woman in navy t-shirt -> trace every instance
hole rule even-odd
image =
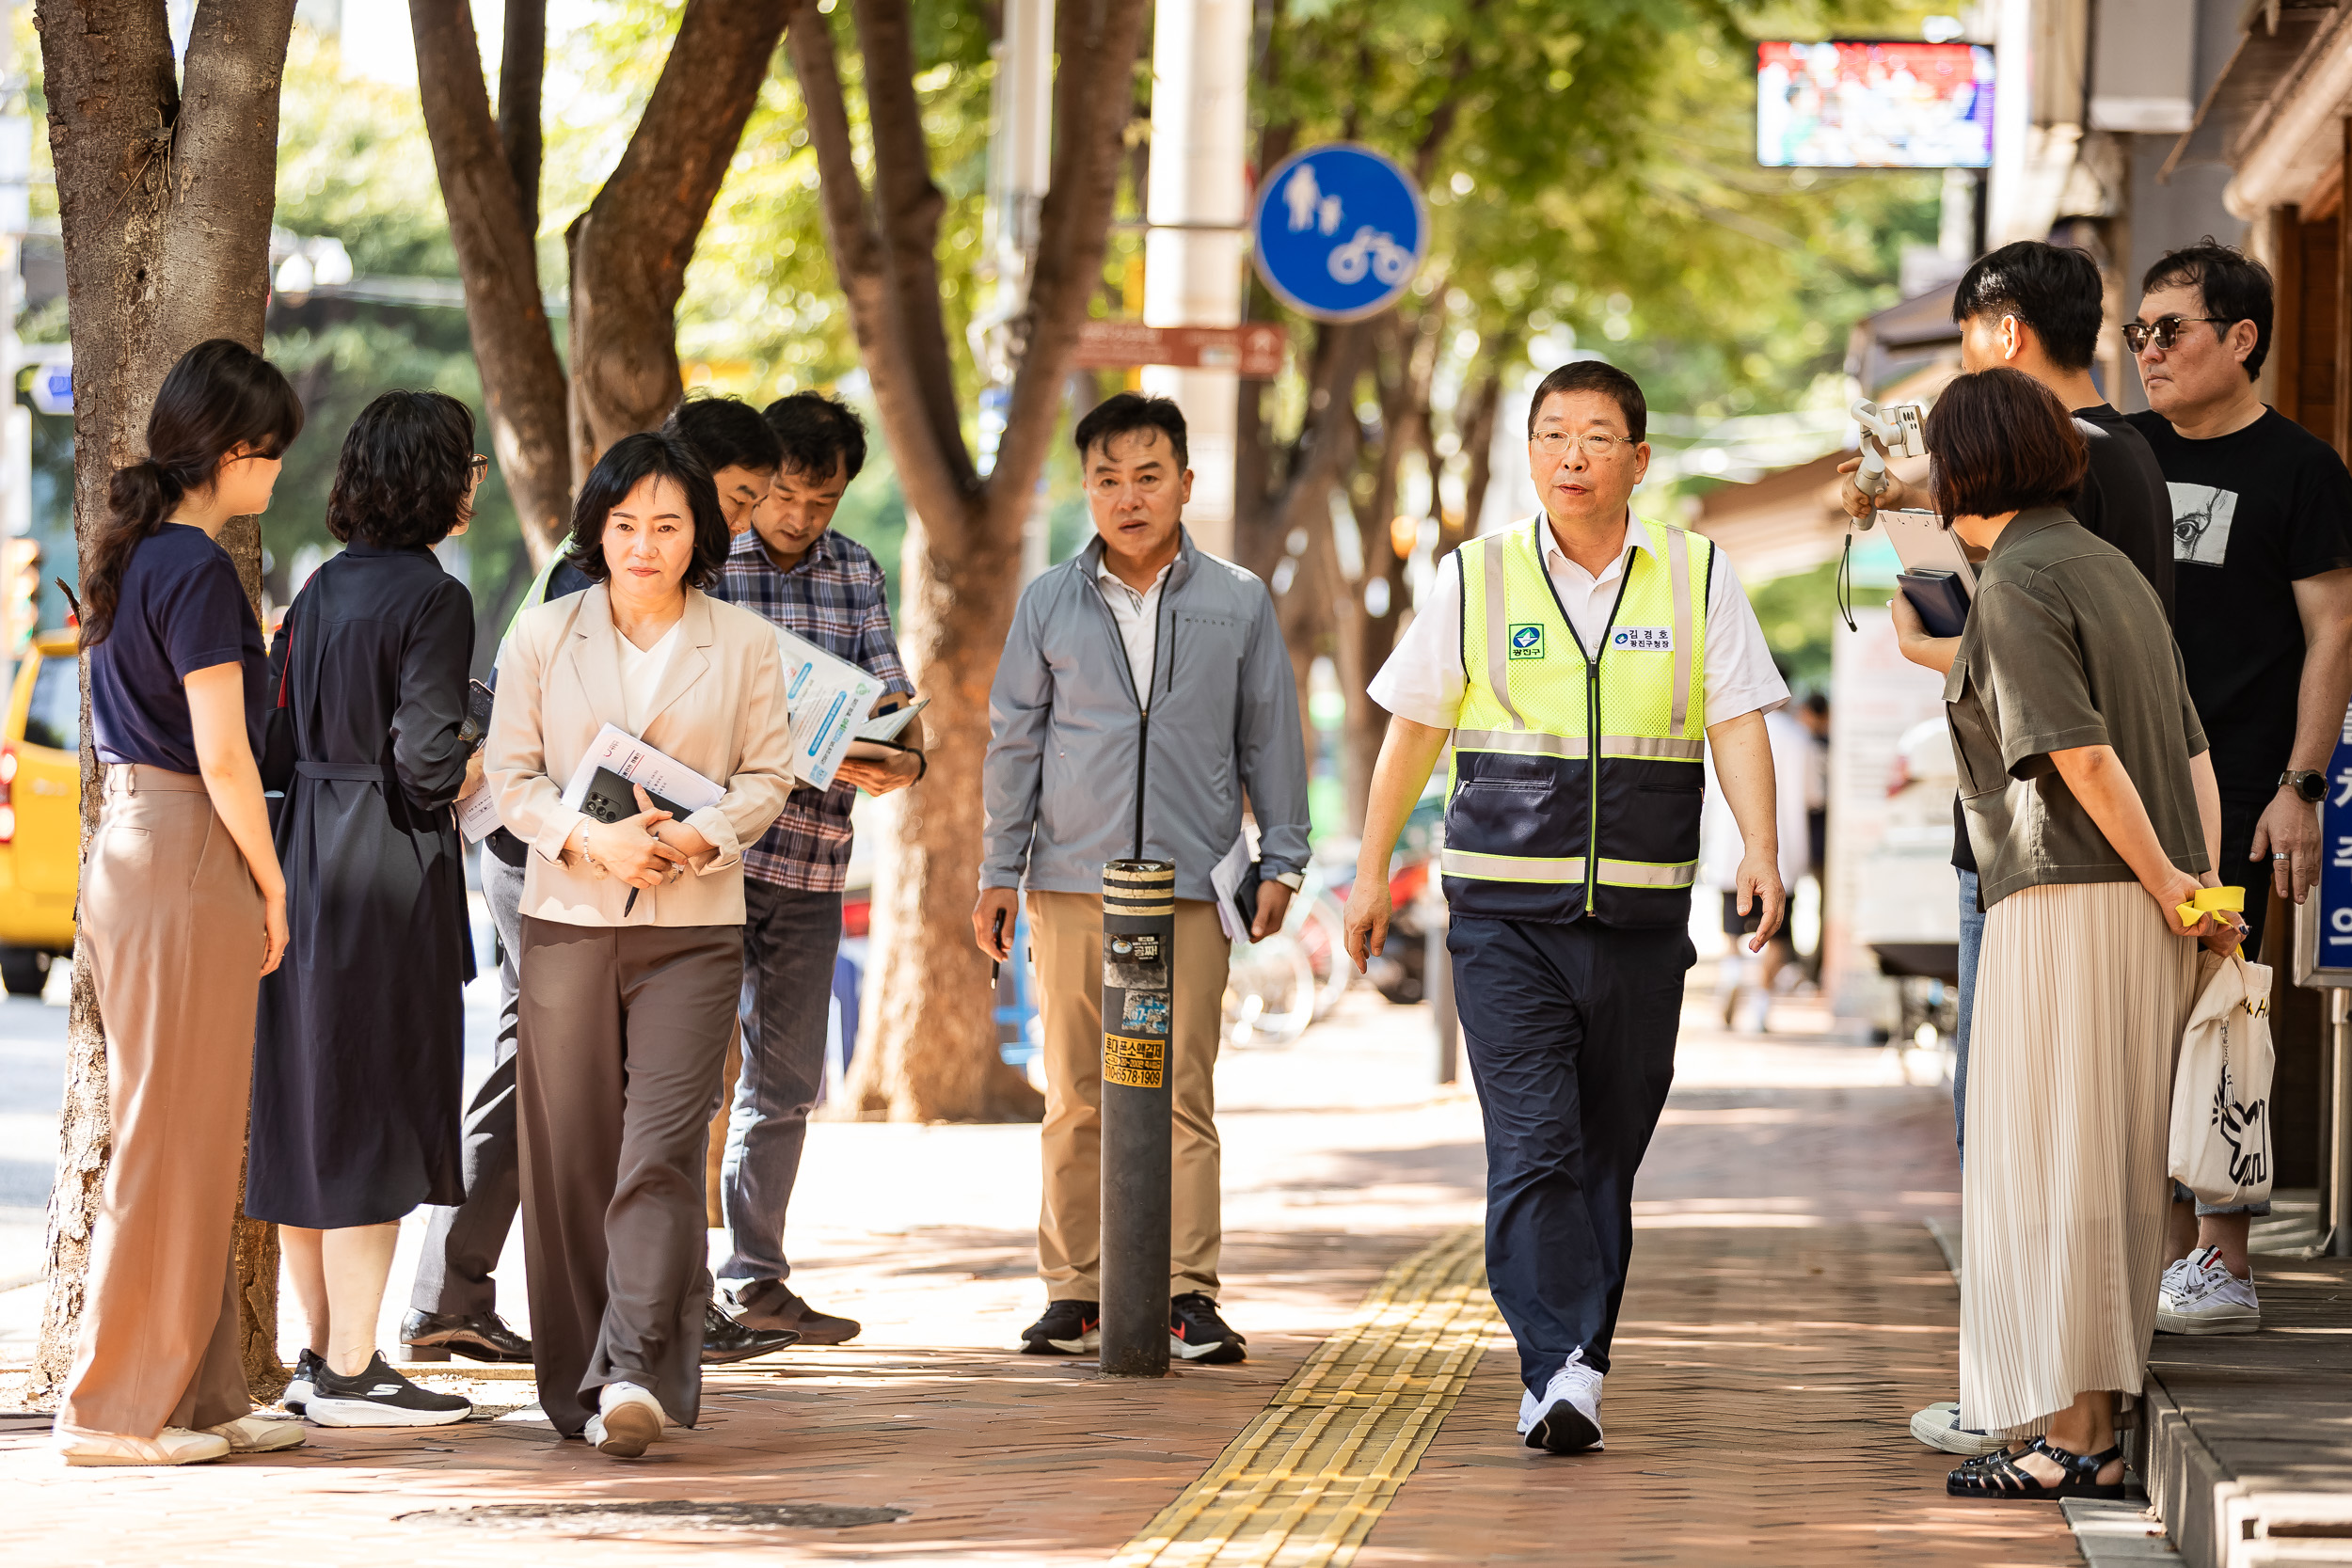
[[[80,923],[107,1037],[112,1148],[94,1232],[76,1354],[56,1422],[56,1447],[69,1465],[184,1464],[300,1443],[301,1426],[254,1416],[243,1370],[230,1225],[238,1200],[259,978],[277,966],[287,943],[285,895],[256,763],[266,667],[259,625],[218,532],[230,519],[265,510],[285,451],[302,428],[302,406],[286,379],[253,352],[227,339],[196,346],[167,375],[147,425],[148,458],[113,475],[109,514],[82,575],[82,637],[104,799],[81,890]]]

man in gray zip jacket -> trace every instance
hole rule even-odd
[[[986,838],[974,934],[991,958],[1010,959],[1015,891],[1025,888],[1043,1037],[1046,1092],[1039,1256],[1049,1307],[1023,1336],[1027,1353],[1078,1354],[1099,1344],[1102,878],[1106,861],[1140,857],[1174,863],[1177,888],[1168,1071],[1173,1104],[1170,1353],[1200,1364],[1241,1362],[1246,1350],[1216,1308],[1221,1236],[1219,1159],[1212,1081],[1231,947],[1213,900],[1210,873],[1240,835],[1245,794],[1259,826],[1261,882],[1249,932],[1254,940],[1279,927],[1309,855],[1306,768],[1295,681],[1270,595],[1254,575],[1198,549],[1180,521],[1191,486],[1184,419],[1173,401],[1121,392],[1092,410],[1074,430],[1096,540],[1023,592],[991,693],[992,741],[984,768]]]

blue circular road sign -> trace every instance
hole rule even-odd
[[[1310,148],[1286,158],[1262,182],[1251,224],[1255,265],[1268,288],[1289,306],[1319,320],[1344,321],[1369,315],[1391,304],[1409,286],[1428,248],[1430,224],[1422,195],[1403,168],[1385,155],[1358,144],[1342,142]]]

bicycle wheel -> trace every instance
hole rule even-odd
[[[1236,950],[1230,970],[1224,1007],[1226,1042],[1233,1046],[1280,1045],[1294,1042],[1312,1022],[1316,983],[1304,945],[1285,931]]]

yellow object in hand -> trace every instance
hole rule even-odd
[[[2193,899],[2176,906],[2176,911],[2183,925],[2192,927],[2200,923],[2204,915],[2218,911],[2243,912],[2245,906],[2245,889],[2233,886],[2201,888]]]

